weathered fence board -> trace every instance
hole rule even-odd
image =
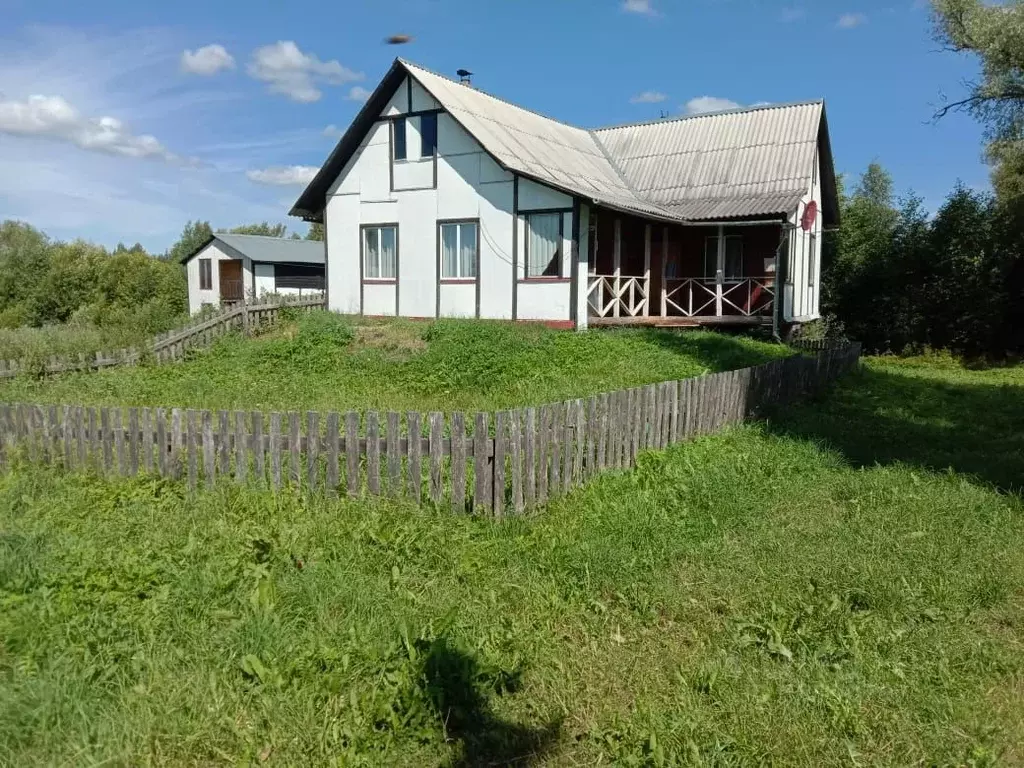
[[[605,470],[633,467],[640,452],[664,448],[741,423],[771,405],[784,405],[805,396],[815,396],[858,363],[859,345],[817,347],[811,355],[803,354],[744,369],[734,370],[516,410],[474,414],[471,426],[462,412],[452,413],[446,425],[445,414],[386,411],[383,417],[376,411],[344,414],[311,412],[269,412],[269,434],[265,434],[263,412],[135,408],[0,404],[0,465],[8,466],[15,450],[29,460],[123,476],[154,472],[163,477],[184,478],[189,489],[214,486],[218,477],[279,487],[286,483],[311,493],[339,493],[343,453],[345,492],[356,497],[365,489],[369,494],[403,495],[419,505],[426,495],[434,505],[443,503],[447,492],[452,511],[501,516],[531,508],[565,494]]]

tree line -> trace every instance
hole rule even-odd
[[[892,178],[879,164],[870,165],[849,195],[841,189],[841,227],[827,238],[823,255],[823,313],[830,328],[862,342],[868,351],[901,353],[943,348],[965,356],[996,358],[1024,352],[1024,208],[1017,199],[1006,200],[957,185],[932,217],[927,214],[919,198],[912,194],[899,201],[894,198]]]

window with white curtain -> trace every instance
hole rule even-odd
[[[397,274],[397,226],[375,226],[363,228],[363,250],[364,268],[363,275],[364,279],[395,279]]]
[[[472,279],[477,277],[478,251],[478,224],[474,222],[453,222],[440,224],[441,254],[441,279]]]
[[[536,213],[526,216],[526,277],[561,277],[562,247],[562,213]]]
[[[723,273],[723,279],[737,279],[743,277],[743,240],[741,235],[726,235],[725,240],[725,257]],[[714,279],[717,275],[717,266],[719,239],[717,235],[706,237],[705,242],[704,277]]]

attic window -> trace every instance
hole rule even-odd
[[[421,157],[425,158],[432,157],[435,153],[437,145],[437,114],[426,114],[421,116],[420,121],[421,151]]]
[[[393,130],[394,160],[405,160],[407,157],[406,118],[400,118],[393,121]]]

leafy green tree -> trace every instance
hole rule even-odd
[[[323,241],[324,239],[324,225],[317,222],[310,223],[309,229],[305,237],[306,240]]]
[[[197,221],[187,222],[179,238],[167,253],[167,258],[176,263],[199,249],[202,245],[213,233],[212,229],[208,221]]]
[[[1024,2],[1017,0],[1000,3],[990,3],[983,0],[932,0],[935,38],[948,50],[977,56],[981,64],[979,79],[968,83],[967,96],[944,105],[936,114],[940,117],[954,110],[966,110],[985,125],[989,144],[986,155],[994,166],[993,183],[1000,197],[1018,198],[1024,191]]]

